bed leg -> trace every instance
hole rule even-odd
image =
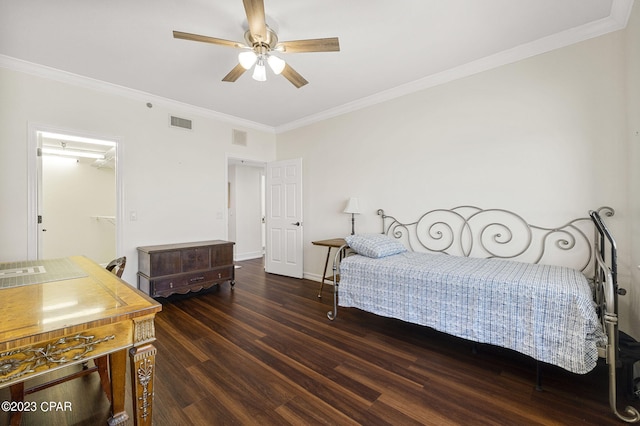
[[[607,360],[609,375],[609,397],[610,407],[613,413],[620,419],[629,423],[635,423],[640,422],[640,412],[634,407],[629,405],[625,407],[624,414],[618,412],[617,403],[617,353],[618,349],[617,334],[617,314],[605,314],[605,321],[609,340],[606,348],[607,354],[606,360]]]
[[[543,367],[541,362],[537,360],[536,361],[536,388],[535,386],[536,391],[543,391],[542,382],[542,371]]]
[[[333,303],[333,310],[328,312],[327,311],[327,315],[328,319],[333,320],[337,317],[337,287],[338,283],[334,282]]]
[[[327,315],[328,319],[333,320],[337,317],[337,306],[338,288],[339,282],[337,270],[337,259],[334,259],[333,268],[333,310],[328,312],[327,311]],[[341,247],[338,251],[340,252],[344,249]]]
[[[471,351],[473,355],[477,355],[478,353],[478,344],[475,342],[473,342]]]

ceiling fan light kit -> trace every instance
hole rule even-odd
[[[234,82],[247,70],[254,66],[252,78],[258,81],[266,81],[266,61],[276,76],[281,74],[295,86],[299,88],[309,83],[303,77],[281,58],[272,54],[272,52],[286,53],[323,52],[340,51],[338,37],[329,38],[298,40],[279,43],[277,35],[273,30],[266,25],[264,6],[264,0],[243,0],[244,7],[249,27],[244,36],[246,44],[218,38],[177,31],[173,31],[174,38],[210,43],[229,47],[246,49],[238,55],[238,64],[221,81]]]
[[[239,53],[238,58],[239,63],[245,70],[249,70],[255,65],[253,76],[254,79],[258,81],[266,81],[266,72],[264,64],[266,59],[266,61],[273,72],[277,75],[281,74],[285,67],[286,62],[282,59],[269,53],[267,48],[261,48],[258,53],[253,50],[249,50]]]

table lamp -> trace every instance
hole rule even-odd
[[[348,201],[343,213],[346,213],[351,214],[352,228],[351,236],[355,234],[355,214],[360,214],[361,212],[359,207],[359,203],[358,198],[354,197],[350,197]]]

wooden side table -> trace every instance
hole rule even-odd
[[[334,238],[332,239],[313,241],[312,244],[314,245],[327,247],[328,249],[321,281],[321,283],[317,297],[320,298],[322,297],[322,291],[325,280],[333,281],[333,275],[327,276],[327,270],[332,249],[335,248],[339,249],[347,244],[344,238]],[[342,259],[342,252],[340,255],[340,259]]]

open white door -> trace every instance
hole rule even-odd
[[[298,278],[303,278],[303,230],[302,199],[302,159],[295,159],[269,163],[267,164],[266,185],[266,241],[265,268],[266,272]]]

